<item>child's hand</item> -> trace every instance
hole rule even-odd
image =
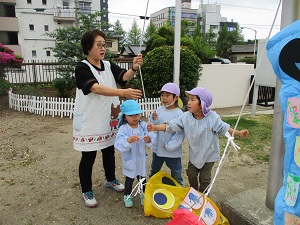
[[[248,136],[249,132],[246,128],[245,130],[243,130],[239,131],[239,135],[240,137],[244,137]]]
[[[150,143],[151,141],[150,137],[147,135],[145,135],[144,138],[144,142],[146,143]]]
[[[152,114],[152,118],[153,120],[157,120],[157,114],[156,109]]]
[[[151,123],[147,125],[147,128],[148,132],[153,131],[155,131],[154,127],[155,129],[155,125]]]
[[[134,136],[131,136],[126,140],[130,143],[138,143],[138,142],[140,139],[141,138],[136,135],[132,135]]]

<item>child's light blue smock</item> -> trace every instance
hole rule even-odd
[[[220,155],[219,142],[218,134],[224,135],[230,129],[230,125],[222,121],[220,117],[216,112],[211,110],[208,115],[201,119],[195,119],[192,113],[186,112],[171,121],[167,122],[166,131],[169,132],[175,132],[183,129],[189,146],[189,160],[193,165],[199,169],[201,169],[206,162],[214,162],[220,159]]]
[[[177,132],[170,133],[168,132],[158,131],[157,134],[157,141],[156,145],[152,146],[152,150],[157,156],[161,157],[176,158],[180,158],[182,155],[182,143],[184,139],[184,132],[180,130]],[[172,109],[169,110],[162,106],[160,106],[156,111],[158,118],[155,120],[152,119],[152,114],[150,117],[150,122],[156,125],[159,124],[165,123],[183,114],[182,110],[178,108]]]
[[[153,132],[147,132],[147,123],[140,120],[138,128],[131,128],[127,123],[122,125],[119,129],[116,138],[115,145],[114,143],[115,148],[121,152],[122,156],[122,174],[130,178],[135,179],[139,175],[145,178],[147,174],[146,169],[147,166],[146,161],[147,154],[146,153],[146,145],[149,146],[156,142],[156,134]],[[139,143],[129,143],[127,140],[129,137],[135,135],[140,137]],[[150,137],[151,141],[150,143],[145,143],[143,138],[146,134]]]

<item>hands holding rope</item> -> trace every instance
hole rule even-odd
[[[138,54],[133,60],[133,64],[131,69],[135,72],[137,72],[139,68],[143,63],[143,61],[142,54]]]

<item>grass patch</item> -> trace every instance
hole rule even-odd
[[[249,130],[249,135],[245,138],[239,137],[235,137],[235,141],[237,145],[241,148],[240,152],[248,155],[255,160],[263,162],[269,162],[270,156],[271,143],[272,131],[272,127],[273,115],[260,114],[255,116],[247,115],[241,117],[237,127],[238,130],[247,129]],[[228,123],[233,129],[237,121],[238,117],[223,117],[222,120],[227,123]],[[220,143],[221,149],[224,149],[227,139],[224,137],[220,137]]]

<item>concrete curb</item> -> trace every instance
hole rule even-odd
[[[266,187],[259,187],[248,191],[242,192],[223,201],[219,205],[220,210],[225,217],[229,220],[230,225],[269,225],[273,224],[273,210],[267,208],[265,204],[266,196]]]

